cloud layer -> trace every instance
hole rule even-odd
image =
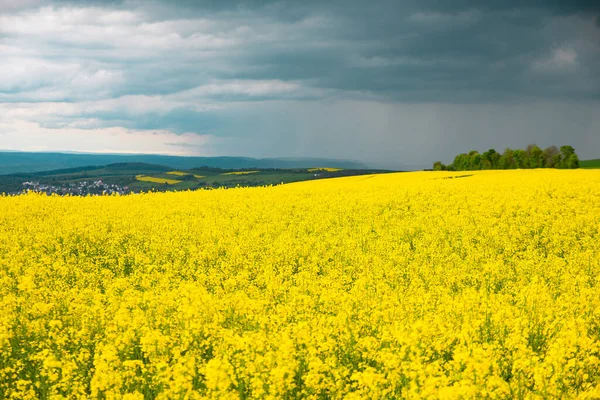
[[[584,157],[600,156],[600,134],[596,114],[600,104],[600,40],[599,7],[593,2],[576,1],[559,7],[553,2],[486,2],[485,6],[468,1],[383,1],[377,3],[353,1],[317,2],[252,1],[190,2],[132,1],[58,2],[0,0],[0,149],[147,152],[186,154],[268,156],[326,156],[358,159],[380,165],[426,165],[434,159],[448,160],[456,151],[474,148],[572,143]]]

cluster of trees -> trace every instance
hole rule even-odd
[[[438,171],[443,170],[454,171],[477,170],[500,169],[552,168],[574,169],[579,167],[579,159],[572,146],[562,146],[560,149],[555,146],[551,146],[543,150],[535,144],[531,144],[525,149],[511,149],[507,148],[502,155],[492,148],[482,154],[474,150],[456,156],[452,164],[445,165],[438,161],[433,164],[433,170]]]

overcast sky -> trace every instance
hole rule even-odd
[[[260,157],[327,157],[359,160],[378,166],[425,166],[438,159],[449,163],[455,154],[473,149],[523,147],[532,142],[541,146],[572,144],[583,159],[600,157],[600,1],[455,0],[309,1],[84,1],[0,0],[0,149],[10,150],[162,153],[184,155],[226,155]]]

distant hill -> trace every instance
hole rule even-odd
[[[90,172],[92,176],[98,172],[98,170],[102,170],[106,173],[118,175],[123,174],[133,174],[138,172],[142,173],[155,172],[166,172],[174,169],[167,166],[136,162],[129,163],[125,162],[121,163],[115,163],[102,166],[94,165],[45,171],[33,172],[22,172],[9,174],[16,176],[38,177],[58,175],[74,175],[80,173]]]
[[[82,154],[64,153],[4,152],[0,152],[0,174],[27,173],[93,166],[99,166],[122,163],[139,163],[165,166],[171,169],[191,169],[205,166],[224,169],[269,168],[281,168],[285,169],[296,168],[327,167],[349,169],[367,169],[365,165],[356,161],[315,158],[263,158],[259,159],[242,157],[188,157],[153,155]]]
[[[592,160],[584,160],[580,161],[580,168],[589,168],[587,169],[594,168],[600,168],[600,159],[594,159]]]

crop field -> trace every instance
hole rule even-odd
[[[180,180],[173,179],[169,179],[157,177],[148,176],[140,175],[136,175],[136,180],[143,182],[157,183],[162,184],[175,184],[183,182]]]
[[[63,197],[34,194],[0,198],[0,399],[66,398],[125,399],[296,399],[496,398],[501,399],[600,398],[600,170],[519,170],[460,173],[430,172],[358,176],[265,187],[94,197]]]
[[[343,170],[339,168],[324,167],[322,168],[311,168],[307,170],[310,172],[316,172],[320,171],[333,172],[337,172]]]
[[[166,172],[166,174],[171,175],[181,176],[185,176],[190,175],[190,173],[182,171],[168,171],[170,172]]]
[[[224,175],[245,175],[257,173],[260,171],[234,171],[232,172],[228,172],[221,174]]]

